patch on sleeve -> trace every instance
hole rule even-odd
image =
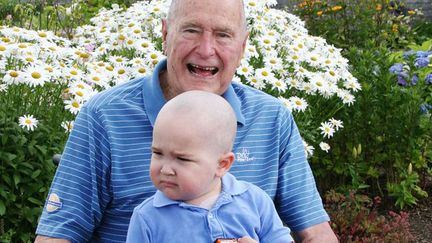
[[[62,203],[60,197],[55,193],[51,193],[49,196],[46,207],[46,211],[49,213],[55,212],[56,211],[62,208]]]

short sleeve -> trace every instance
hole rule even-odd
[[[39,235],[67,239],[73,242],[82,242],[90,240],[93,232],[100,222],[104,211],[110,199],[109,172],[110,150],[106,130],[103,126],[103,117],[96,112],[92,111],[84,106],[79,113],[75,122],[73,130],[70,135],[68,140],[49,192],[36,232]]]
[[[324,209],[321,198],[317,189],[312,171],[307,161],[301,136],[292,115],[288,110],[281,108],[280,117],[279,117],[281,124],[280,129],[280,145],[281,149],[280,154],[279,176],[277,188],[277,193],[275,200],[279,213],[283,221],[294,231],[300,231],[309,227],[320,223],[329,221],[328,215]]]

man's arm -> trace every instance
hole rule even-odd
[[[34,243],[70,243],[70,241],[65,239],[53,238],[45,236],[39,235],[37,235],[37,236]]]
[[[295,232],[294,234],[296,242],[307,243],[318,243],[322,242],[331,243],[337,243],[339,242],[336,236],[330,226],[328,222],[324,222],[310,227],[303,230],[299,232]]]

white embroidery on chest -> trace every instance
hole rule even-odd
[[[236,152],[236,161],[240,162],[244,162],[253,161],[254,159],[254,157],[250,154],[249,150],[245,148],[241,148],[239,152]]]

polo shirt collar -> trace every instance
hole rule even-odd
[[[167,60],[165,59],[157,64],[152,75],[149,80],[143,81],[143,95],[144,105],[149,119],[153,127],[155,122],[157,115],[166,101],[160,86],[159,77],[160,72],[166,69],[167,64]],[[245,119],[241,111],[241,103],[239,99],[236,94],[232,85],[230,85],[227,90],[222,96],[229,102],[234,111],[236,115],[237,121],[239,124],[244,125]]]
[[[225,203],[231,200],[232,196],[240,195],[241,194],[248,190],[249,187],[246,183],[237,181],[237,180],[231,173],[226,173],[222,178],[222,194],[218,197],[223,197],[223,199],[218,199],[215,205],[220,205]],[[161,191],[157,190],[154,196],[153,205],[155,207],[162,207],[167,206],[173,204],[178,204],[181,206],[189,206],[180,201],[172,200],[165,196]]]

